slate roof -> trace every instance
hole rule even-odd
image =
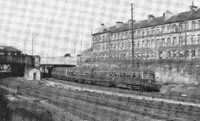
[[[183,21],[196,19],[200,18],[200,9],[196,10],[198,11],[188,11],[182,12],[178,14],[174,15],[165,21],[165,16],[156,17],[151,21],[146,20],[136,21],[134,24],[133,28],[136,29],[148,27],[153,27],[159,25],[161,25],[169,23],[179,22]],[[106,30],[106,31],[94,33],[93,35],[105,33],[110,32],[117,32],[121,31],[130,30],[131,28],[128,23],[125,23],[125,24],[118,28],[115,27],[117,26],[108,27],[110,28]]]
[[[8,52],[21,52],[21,51],[11,46],[0,46],[0,50]]]
[[[179,21],[191,20],[200,18],[200,9],[198,9],[198,10],[193,12],[189,11],[184,12],[180,13],[177,15],[172,16],[171,18],[166,21],[166,23],[181,22]]]

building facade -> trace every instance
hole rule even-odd
[[[93,49],[90,53],[91,56],[86,59],[92,62],[108,62],[112,63],[116,61],[121,61],[130,62],[132,58],[132,29],[134,32],[134,56],[135,60],[141,61],[170,60],[196,60],[200,59],[200,9],[193,5],[191,5],[189,11],[184,12],[176,14],[166,11],[162,16],[158,17],[154,17],[153,15],[149,15],[146,20],[137,21],[133,21],[133,29],[131,27],[132,20],[125,23],[121,22],[116,22],[116,25],[108,28],[105,28],[101,31],[93,34],[93,43],[92,47]]]

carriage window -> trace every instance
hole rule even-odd
[[[132,77],[135,78],[136,76],[135,72],[134,74],[133,72]]]
[[[148,78],[153,79],[155,78],[155,75],[154,74],[150,72],[146,72],[145,74],[144,72],[144,78]]]
[[[141,75],[139,74],[138,73],[137,78],[141,78]]]
[[[127,73],[127,77],[130,77],[130,75],[131,74]]]
[[[125,73],[124,72],[123,77],[126,77],[127,74]]]

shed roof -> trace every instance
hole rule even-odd
[[[26,71],[24,72],[28,72],[35,69],[36,70],[40,70],[36,68],[29,68],[24,70]]]

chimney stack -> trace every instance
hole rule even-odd
[[[198,7],[194,5],[193,1],[192,0],[192,5],[190,7],[190,11],[193,12],[197,11],[198,9]]]
[[[155,16],[153,14],[149,14],[151,15],[148,15],[148,22],[150,22],[155,19]]]
[[[120,28],[119,27],[123,26],[124,23],[119,21],[117,22],[116,23],[116,28]]]
[[[101,24],[102,28],[102,32],[104,32],[108,29],[106,29],[104,23]]]
[[[165,19],[165,21],[172,17],[173,16],[172,12],[171,12],[167,10],[164,14],[163,12],[163,15]]]

